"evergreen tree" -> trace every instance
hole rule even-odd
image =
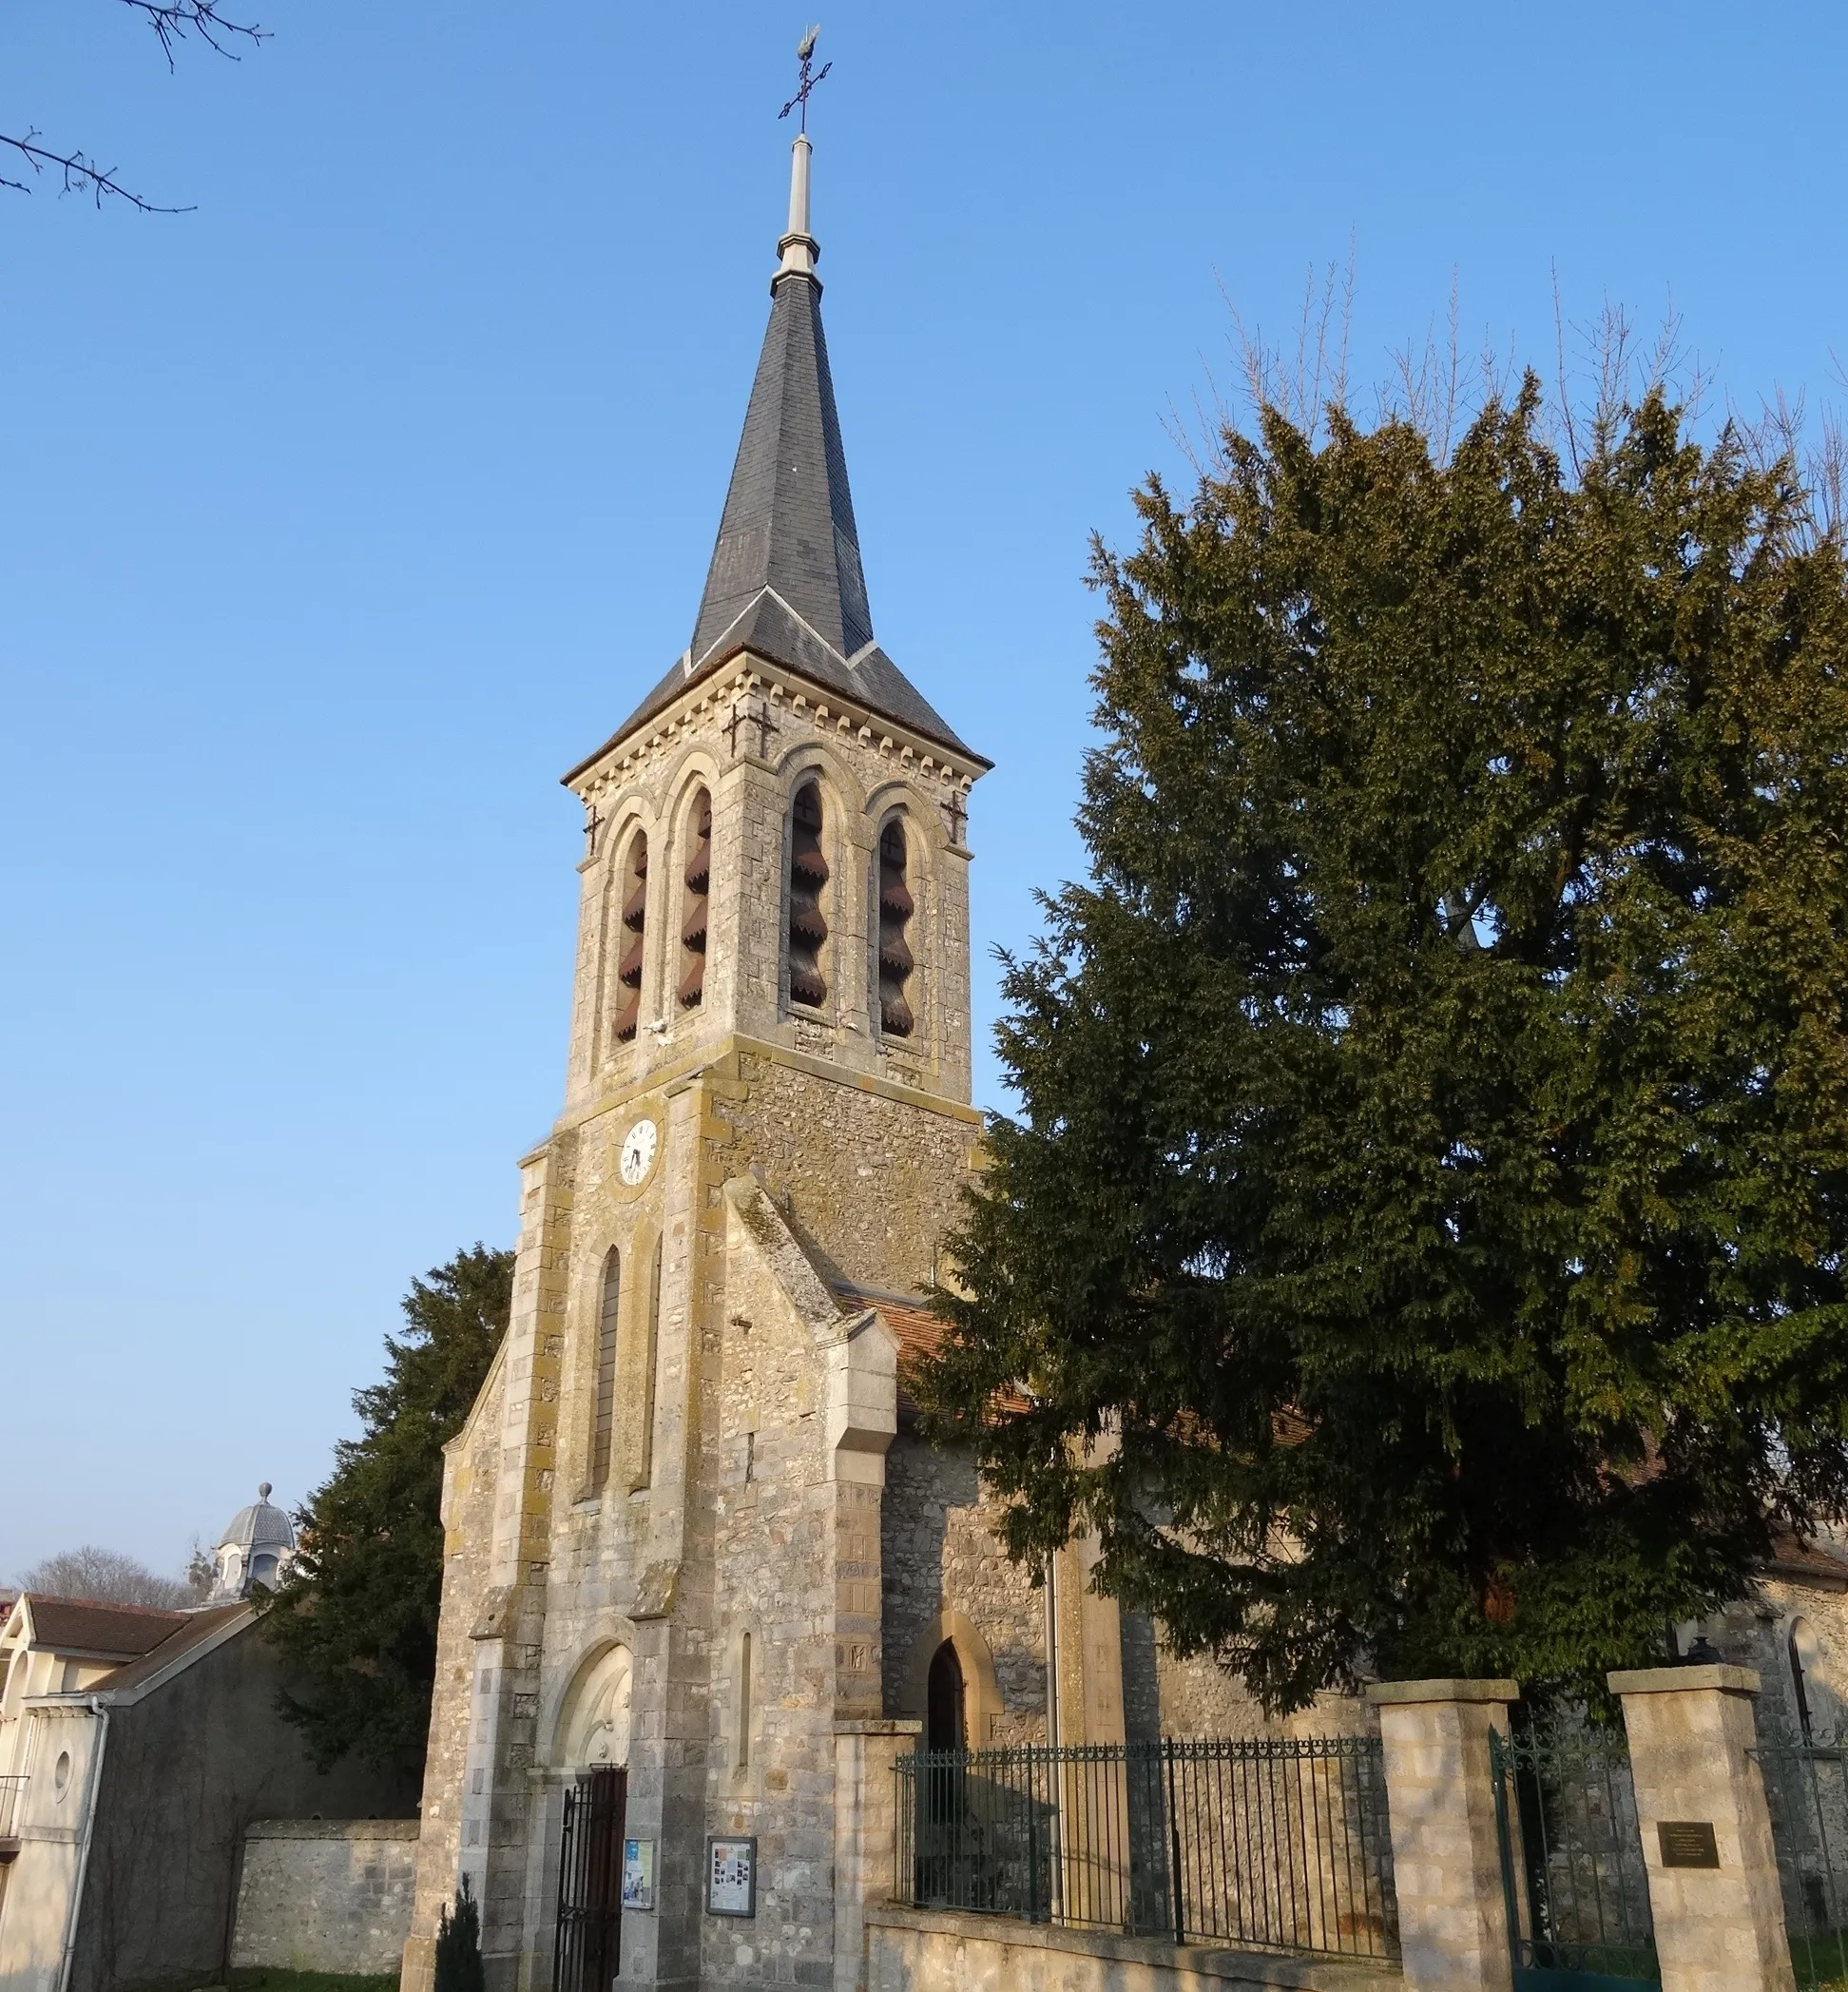
[[[414,1283],[402,1305],[410,1330],[386,1339],[386,1377],[353,1395],[362,1436],[336,1444],[336,1469],[299,1513],[301,1549],[289,1579],[271,1603],[265,1629],[289,1662],[292,1690],[280,1697],[283,1712],[301,1726],[312,1760],[324,1770],[350,1751],[375,1768],[415,1771],[424,1756],[433,1676],[443,1567],[440,1504],[444,1444],[458,1431],[477,1395],[510,1314],[514,1254],[477,1244]]]
[[[473,1898],[470,1879],[465,1873],[460,1880],[452,1917],[446,1904],[439,1910],[439,1925],[433,1953],[433,1992],[485,1992],[485,1971],[479,1945],[479,1908]]]
[[[1076,1528],[1101,1536],[1100,1587],[1158,1615],[1177,1651],[1215,1653],[1276,1709],[1374,1668],[1386,1676],[1505,1675],[1582,1686],[1662,1653],[1665,1624],[1740,1596],[1775,1526],[1812,1529],[1848,1500],[1848,611],[1842,555],[1788,460],[1769,463],[1733,431],[1704,450],[1659,392],[1598,424],[1579,474],[1563,471],[1531,377],[1513,404],[1488,407],[1448,463],[1403,421],[1365,431],[1337,413],[1319,445],[1273,410],[1225,446],[1185,504],[1153,479],[1140,492],[1141,544],[1121,558],[1098,547],[1100,748],[1088,758],[1080,820],[1092,875],[1049,899],[1039,951],[1007,963],[1000,1050],[1024,1112],[991,1122],[991,1161],[954,1246],[963,1285],[941,1358],[919,1379],[935,1433],[970,1432],[1008,1505],[1009,1552],[1036,1566]]]

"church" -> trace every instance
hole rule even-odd
[[[900,1360],[936,1332],[923,1295],[981,1152],[982,1118],[972,1105],[968,799],[990,765],[876,641],[821,320],[807,135],[797,137],[767,328],[691,644],[611,735],[564,778],[587,812],[565,1106],[549,1138],[522,1160],[517,1282],[509,1333],[446,1467],[446,1573],[407,1988],[428,1985],[439,1911],[469,1878],[492,1992],[553,1983],[721,1985],[855,1982],[835,1921],[837,1786],[875,1747],[1108,1741],[1161,1728],[1248,1733],[1257,1718],[1217,1670],[1159,1661],[1152,1634],[1088,1592],[1082,1544],[1039,1587],[1004,1558],[971,1460],[931,1451],[914,1432]]]
[[[925,1443],[905,1389],[905,1359],[931,1348],[939,1328],[925,1298],[982,1154],[982,1118],[971,1103],[970,794],[990,766],[876,641],[821,321],[807,134],[797,137],[767,328],[691,643],[611,735],[564,778],[587,811],[565,1106],[549,1138],[524,1158],[512,1320],[469,1420],[446,1451],[444,1589],[404,1992],[429,1992],[440,1915],[465,1882],[478,1905],[490,1992],[863,1984],[860,1905],[891,1889],[856,1849],[851,1828],[911,1750],[1202,1738],[1356,1736],[1377,1726],[1362,1699],[1337,1695],[1274,1722],[1211,1660],[1176,1661],[1148,1622],[1090,1590],[1095,1547],[1079,1538],[1034,1578],[1008,1561],[972,1457]],[[1836,1731],[1848,1689],[1848,1540],[1783,1547],[1748,1600],[1699,1629],[1764,1677],[1767,1713],[1790,1731]]]

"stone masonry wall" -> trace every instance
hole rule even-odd
[[[1790,1654],[1790,1635],[1799,1618],[1809,1625],[1817,1646],[1817,1659],[1804,1677],[1813,1731],[1821,1737],[1848,1736],[1848,1591],[1829,1580],[1773,1576],[1761,1580],[1751,1596],[1704,1623],[1702,1631],[1727,1662],[1752,1667],[1761,1674],[1761,1690],[1754,1710],[1758,1730],[1765,1737],[1794,1738],[1801,1732]]]
[[[396,1971],[409,1932],[416,1874],[418,1823],[407,1820],[291,1821],[256,1822],[245,1834],[231,1958],[233,1967],[377,1975]]]
[[[418,1866],[417,1901],[405,1964],[405,1992],[429,1984],[433,1964],[432,1950],[440,1906],[452,1897],[461,1847],[462,1820],[473,1696],[474,1628],[489,1588],[505,1392],[503,1357],[494,1363],[467,1422],[447,1450],[443,1504],[445,1566],[419,1842],[414,1849]]]
[[[1296,1737],[1377,1733],[1377,1720],[1361,1697],[1333,1692],[1318,1695],[1309,1707],[1283,1718],[1268,1715],[1238,1677],[1206,1654],[1179,1659],[1157,1637],[1154,1642],[1163,1732],[1173,1736]]]
[[[880,1903],[867,1915],[865,1984],[869,1992],[1398,1992],[1404,1981],[1397,1967],[1193,1945],[1178,1948],[1164,1939],[1135,1938],[1091,1928],[1078,1929],[980,1914],[912,1909]]]
[[[1001,1701],[988,1736],[971,1738],[975,1747],[1046,1741],[1046,1600],[1025,1570],[1009,1562],[1000,1543],[1000,1502],[979,1484],[972,1458],[965,1452],[932,1450],[914,1432],[901,1431],[889,1455],[883,1522],[886,1714],[920,1717],[922,1669],[942,1635],[946,1613],[964,1617],[989,1651]],[[1122,1621],[1124,1713],[1129,1737],[1182,1736],[1278,1737],[1362,1733],[1376,1730],[1376,1721],[1360,1697],[1330,1693],[1288,1718],[1269,1717],[1236,1676],[1206,1654],[1179,1659],[1162,1643],[1159,1628],[1139,1615],[1125,1614]]]
[[[712,1737],[707,1762],[708,1829],[758,1835],[759,1900],[756,1919],[737,1924],[703,1918],[702,1968],[705,1983],[820,1982],[831,1977],[835,1660],[832,1557],[836,1493],[827,1471],[822,1338],[837,1332],[837,1308],[810,1273],[809,1318],[798,1310],[771,1261],[784,1240],[762,1194],[752,1192],[731,1208],[724,1324],[709,1376],[713,1436],[705,1466],[712,1525]]]
[[[973,1748],[1046,1741],[1046,1616],[1044,1597],[1025,1571],[1008,1561],[995,1530],[997,1503],[979,1483],[972,1458],[965,1452],[938,1452],[902,1429],[888,1455],[882,1526],[886,1715],[922,1717],[921,1675],[943,1634],[943,1615],[960,1615],[986,1647],[1000,1697],[987,1735],[970,1738]]]
[[[834,1277],[892,1293],[917,1294],[933,1280],[939,1239],[958,1214],[960,1191],[973,1166],[981,1128],[974,1113],[940,1111],[885,1092],[854,1074],[829,1072],[820,1084],[806,1064],[740,1048],[735,1098],[721,1103],[719,1112],[738,1125],[769,1189],[783,1200],[793,1228]]]

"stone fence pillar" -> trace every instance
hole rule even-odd
[[[1760,1768],[1750,1752],[1756,1741],[1753,1702],[1761,1684],[1756,1671],[1732,1665],[1678,1666],[1608,1674],[1607,1687],[1622,1699],[1664,1992],[1793,1992],[1794,1981],[1767,1806]]]
[[[893,1895],[897,1840],[895,1763],[916,1750],[923,1724],[915,1719],[867,1719],[836,1722],[834,1992],[863,1992],[866,1984],[865,1914],[868,1905],[888,1900]]]
[[[1520,1697],[1518,1684],[1508,1680],[1430,1680],[1373,1684],[1367,1696],[1379,1710],[1406,1992],[1511,1992],[1512,1973],[1490,1755],[1490,1731],[1508,1731],[1508,1707]]]

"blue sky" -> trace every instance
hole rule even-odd
[[[237,66],[191,48],[169,76],[150,35],[115,0],[14,0],[0,15],[0,127],[92,151],[140,191],[199,211],[164,219],[0,191],[0,885],[6,919],[0,992],[0,1574],[87,1538],[173,1569],[267,1478],[292,1502],[324,1473],[409,1276],[473,1239],[511,1239],[517,1157],[559,1106],[581,812],[557,781],[686,643],[761,332],[784,193],[795,13],[770,5],[260,0],[273,40]],[[1446,313],[1454,273],[1463,338],[1553,364],[1553,269],[1569,322],[1621,300],[1650,328],[1670,305],[1723,394],[1831,393],[1848,291],[1839,122],[1848,19],[1822,6],[1020,5],[1004,9],[830,0],[813,135],[826,315],[876,630],[963,735],[998,760],[973,808],[975,936],[982,951],[1032,933],[1032,894],[1082,866],[1069,815],[1087,736],[1094,602],[1083,586],[1088,533],[1126,534],[1129,488],[1152,467],[1184,476],[1163,417],[1229,372],[1229,296],[1250,324],[1289,336],[1310,267],[1356,254],[1355,375],[1368,382]],[[978,1033],[995,1012],[987,952],[978,962]],[[985,1048],[979,1095],[1001,1103]]]

